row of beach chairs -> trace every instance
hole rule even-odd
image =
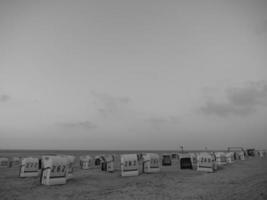
[[[207,172],[214,172],[226,164],[230,164],[237,160],[245,160],[245,156],[244,152],[241,151],[237,152],[209,152],[191,153],[169,154],[165,154],[161,155],[154,153],[130,154],[124,154],[120,155],[120,161],[119,169],[122,176],[137,176],[143,173],[159,173],[163,167],[172,166],[174,162],[178,163],[179,169],[189,169]],[[19,177],[35,177],[40,176],[40,183],[44,185],[51,185],[66,184],[68,180],[74,177],[73,168],[75,157],[70,155],[50,155],[37,158],[30,157],[22,158],[14,157],[10,159],[6,158],[0,158],[0,167],[19,167]],[[103,171],[112,172],[116,171],[115,162],[116,160],[114,155],[101,155],[93,157],[89,155],[84,155],[79,158],[80,169],[89,170],[93,168],[98,168]],[[267,152],[256,154],[263,158]]]

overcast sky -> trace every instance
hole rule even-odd
[[[72,1],[62,0],[28,1],[0,0],[0,148],[51,149],[177,149],[181,144],[186,149],[225,149],[229,146],[237,146],[261,148],[267,148],[267,1],[262,0],[218,1],[176,1],[120,0]]]

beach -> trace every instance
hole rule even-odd
[[[74,178],[67,181],[66,185],[47,186],[41,185],[39,177],[29,178],[19,178],[19,168],[0,168],[0,197],[4,200],[31,200],[38,199],[42,200],[51,199],[55,199],[59,200],[68,199],[84,200],[89,199],[110,199],[165,199],[217,199],[221,200],[232,199],[240,200],[247,199],[257,199],[262,200],[267,199],[267,158],[250,157],[243,161],[239,160],[225,166],[214,173],[199,172],[194,170],[180,170],[177,166],[165,167],[161,166],[161,172],[156,174],[144,174],[134,177],[121,177],[118,169],[113,173],[103,172],[99,169],[95,169],[83,170],[79,168],[78,159],[75,164],[74,171]]]

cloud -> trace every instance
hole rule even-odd
[[[206,114],[211,114],[224,117],[231,115],[238,115],[242,116],[243,115],[247,115],[253,112],[254,110],[254,108],[250,107],[236,106],[232,104],[228,103],[219,103],[213,102],[209,101],[211,102],[206,102],[206,103],[201,109],[202,112]]]
[[[172,123],[178,123],[180,119],[178,116],[169,116],[167,117],[153,117],[145,119],[145,123],[146,122],[153,124],[157,124]]]
[[[244,106],[245,106],[266,105],[267,95],[267,82],[263,81],[258,81],[260,82],[250,82],[246,87],[242,88],[231,88],[227,90],[227,96],[230,102],[235,105]]]
[[[6,102],[10,100],[11,98],[11,97],[5,94],[0,94],[0,102]]]
[[[114,115],[118,114],[124,110],[128,105],[130,101],[130,98],[126,97],[115,97],[110,95],[106,93],[100,93],[93,91],[91,93],[95,99],[96,100],[95,103],[97,107],[97,110],[102,116],[107,117],[110,115]]]
[[[151,127],[154,129],[159,129],[157,130],[161,129],[164,125],[165,128],[168,127],[175,125],[179,123],[180,118],[176,116],[168,116],[166,117],[153,117],[147,118],[143,121],[146,123]]]
[[[153,118],[145,119],[145,122],[152,123],[150,124],[157,125],[163,124],[169,121],[165,118],[159,117],[156,118]]]
[[[259,81],[257,82],[249,82],[242,86],[244,87],[231,87],[226,90],[224,95],[226,99],[226,102],[218,102],[211,100],[206,101],[205,105],[200,108],[201,112],[205,114],[210,114],[224,117],[232,115],[238,115],[243,116],[248,115],[256,111],[259,106],[267,106],[267,81]]]
[[[93,123],[89,121],[81,121],[77,122],[64,122],[56,123],[62,127],[67,128],[80,128],[89,129],[93,129],[97,128],[96,124]]]

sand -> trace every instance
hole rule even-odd
[[[175,167],[164,167],[159,174],[145,174],[135,177],[121,177],[119,171],[112,173],[102,172],[98,169],[84,170],[80,170],[76,162],[75,173],[75,177],[68,181],[66,185],[52,186],[48,186],[40,185],[39,178],[18,178],[19,168],[0,168],[0,200],[9,200],[19,199],[23,200],[48,199],[55,199],[59,200],[68,199],[82,200],[93,199],[110,199],[108,200],[129,199],[185,199],[196,200],[231,199],[242,200],[247,199],[251,200],[256,199],[261,200],[267,200],[267,158],[262,159],[258,157],[254,157],[243,161],[236,161],[235,163],[225,166],[215,173],[207,173],[190,170],[180,170]]]

